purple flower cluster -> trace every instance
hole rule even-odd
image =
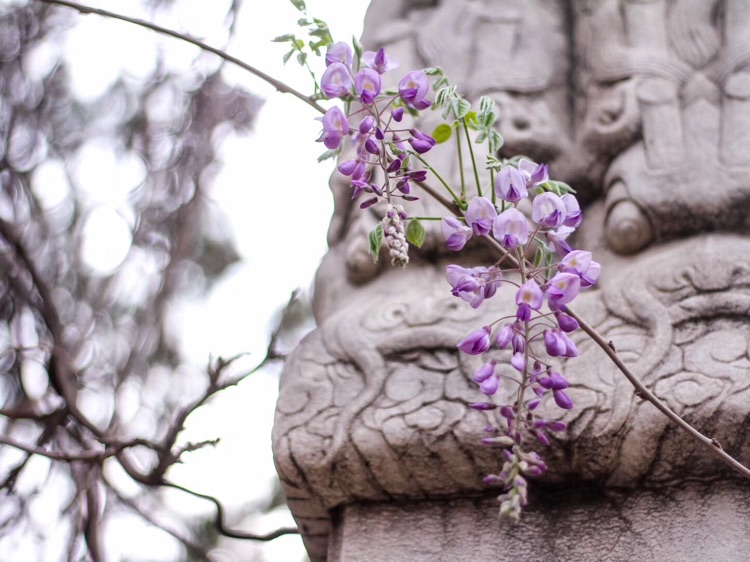
[[[477,308],[494,295],[503,283],[515,285],[516,313],[470,332],[456,345],[460,351],[472,355],[484,355],[487,359],[475,372],[473,378],[488,401],[470,405],[477,410],[498,410],[499,425],[488,428],[494,435],[481,440],[487,445],[504,447],[505,463],[499,474],[486,476],[485,482],[502,486],[501,513],[517,518],[526,502],[526,476],[540,476],[547,467],[536,453],[526,451],[526,440],[529,435],[545,445],[549,443],[548,433],[566,429],[565,423],[546,419],[535,411],[547,395],[562,410],[572,409],[573,403],[567,392],[569,383],[555,362],[577,356],[577,349],[569,334],[578,328],[578,323],[565,309],[581,292],[597,282],[601,266],[593,260],[590,252],[572,249],[565,239],[581,224],[582,214],[575,195],[556,192],[556,183],[549,180],[547,167],[521,158],[517,166],[507,165],[494,177],[495,196],[502,205],[500,209],[488,198],[476,197],[469,202],[462,221],[454,217],[444,218],[441,227],[447,247],[455,252],[461,250],[472,236],[491,237],[513,258],[516,267],[500,271],[499,264],[469,268],[453,265],[446,267],[446,276],[453,294]],[[517,397],[513,404],[499,405],[492,400],[504,384],[512,385],[510,394]],[[529,261],[527,248],[534,242],[542,256],[533,263]],[[519,208],[519,203],[532,196],[530,219]],[[506,360],[501,359],[503,353],[510,355]]]
[[[359,205],[364,209],[385,198],[390,205],[395,196],[409,202],[418,198],[411,193],[413,184],[425,181],[428,172],[410,168],[410,152],[420,155],[427,153],[436,145],[436,141],[429,135],[415,128],[404,128],[400,126],[406,110],[416,112],[432,106],[427,97],[430,87],[425,71],[413,71],[406,74],[399,83],[398,96],[388,96],[382,93],[381,74],[398,67],[397,61],[387,56],[383,49],[364,52],[358,60],[348,44],[341,42],[332,45],[326,56],[326,69],[321,78],[321,90],[328,99],[339,98],[348,102],[358,101],[359,107],[353,114],[362,116],[358,124],[350,123],[352,115],[348,117],[337,107],[330,108],[321,119],[323,130],[318,140],[331,150],[338,150],[344,138],[350,137],[356,150],[356,158],[340,162],[338,171],[351,179],[352,199],[363,193],[372,195]],[[377,168],[383,171],[384,181],[379,185],[371,181]]]

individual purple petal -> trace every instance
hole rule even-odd
[[[499,214],[495,219],[493,225],[493,236],[505,249],[509,250],[514,248],[519,245],[525,245],[528,241],[528,222],[522,213],[514,208],[510,208]]]
[[[519,372],[523,372],[526,366],[526,361],[524,355],[521,353],[515,353],[511,359],[511,363],[514,368]]]
[[[525,304],[534,310],[539,310],[543,303],[543,293],[538,283],[533,279],[529,279],[519,287],[516,296],[516,304],[519,305]]]
[[[372,103],[379,94],[381,90],[381,82],[380,75],[375,71],[369,68],[364,68],[357,73],[354,78],[354,84],[356,93],[360,96],[360,100],[363,104],[368,105]]]
[[[480,411],[485,411],[494,410],[498,408],[496,404],[488,402],[482,402],[478,403],[469,403],[468,406],[473,409]]]
[[[330,46],[325,57],[326,66],[330,66],[335,63],[340,63],[349,68],[351,68],[353,53],[351,48],[346,42],[337,42]]]
[[[589,267],[585,273],[581,277],[581,287],[584,288],[589,287],[596,283],[598,279],[601,270],[601,266],[599,263],[592,260]]]
[[[548,181],[548,164],[537,164],[529,160],[521,158],[518,163],[518,167],[526,180],[527,188],[531,189]]]
[[[488,396],[494,395],[497,391],[499,387],[499,380],[497,376],[493,375],[481,382],[479,389],[482,393]]]
[[[573,318],[567,314],[560,312],[556,312],[555,315],[559,326],[562,331],[569,333],[574,331],[579,328],[579,323]]]
[[[428,151],[436,145],[436,141],[430,136],[416,129],[411,129],[410,132],[411,136],[408,140],[414,150],[419,153],[422,154]]]
[[[491,377],[494,373],[496,362],[495,360],[490,360],[482,365],[475,373],[473,378],[474,382],[480,383],[486,380]]]
[[[336,98],[344,96],[349,93],[352,84],[350,71],[345,65],[339,62],[334,62],[326,69],[321,78],[321,89],[328,99]]]
[[[523,175],[519,170],[512,166],[504,166],[495,177],[494,184],[495,192],[498,197],[508,202],[515,203],[528,196],[526,181]]]
[[[566,209],[566,217],[563,224],[566,226],[573,228],[577,228],[582,222],[582,212],[575,196],[571,194],[567,194],[561,197]]]
[[[569,384],[567,380],[561,373],[550,371],[547,377],[539,378],[539,384],[544,388],[548,390],[562,390],[568,388]]]
[[[553,390],[553,397],[557,406],[563,409],[571,409],[573,406],[572,400],[570,398],[563,390]]]
[[[340,107],[334,106],[327,110],[322,119],[323,131],[317,141],[320,142],[322,141],[326,147],[332,150],[338,148],[344,136],[349,133],[349,124],[347,119]]]
[[[466,353],[472,355],[479,355],[487,351],[490,346],[490,337],[491,329],[487,326],[486,326],[478,330],[473,331],[464,338],[457,344],[457,348]]]
[[[465,215],[466,223],[472,228],[473,232],[479,236],[486,236],[493,227],[494,221],[497,216],[497,212],[491,201],[483,197],[474,197],[469,203]]]
[[[571,246],[565,241],[574,230],[572,227],[562,226],[555,231],[547,231],[545,234],[547,241],[557,254],[561,256],[564,256],[572,250]]]
[[[560,331],[547,329],[543,331],[543,336],[546,352],[552,357],[556,357],[563,356],[566,350],[565,342],[559,337]]]
[[[365,143],[365,150],[369,153],[374,155],[378,155],[379,153],[379,149],[376,143],[373,139],[369,138]]]
[[[560,271],[577,274],[579,277],[585,274],[588,270],[591,264],[592,258],[591,252],[580,250],[573,250],[567,254],[562,258],[558,267]]]
[[[380,74],[382,74],[399,66],[399,62],[391,57],[387,56],[383,48],[380,48],[377,52],[369,51],[365,51],[362,56],[362,63],[366,66],[373,69]]]
[[[359,126],[359,130],[361,134],[366,134],[370,132],[375,124],[375,120],[373,116],[368,115],[360,122]]]
[[[559,307],[572,301],[578,294],[580,287],[580,279],[578,275],[571,273],[558,273],[547,283],[546,295],[549,303],[555,307],[555,310],[559,310]]]
[[[419,110],[429,107],[432,104],[426,100],[426,96],[429,90],[429,82],[426,75],[423,71],[411,71],[405,75],[399,83],[398,89],[401,99],[409,106]]]
[[[399,107],[393,110],[392,109],[391,115],[394,121],[399,122],[401,122],[402,119],[405,111],[403,107]]]
[[[532,220],[539,225],[554,228],[561,226],[565,220],[566,214],[566,210],[565,205],[560,197],[553,193],[549,192],[544,192],[534,198],[532,210]]]
[[[357,166],[358,162],[357,160],[350,160],[340,163],[337,169],[343,175],[347,176],[351,176],[354,172]]]
[[[513,335],[513,329],[511,324],[506,324],[499,331],[496,337],[496,345],[501,349],[505,349],[510,342]]]
[[[453,217],[444,217],[441,222],[441,230],[447,246],[451,251],[460,251],[465,245],[472,235],[472,229],[459,221]]]

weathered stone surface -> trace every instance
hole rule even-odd
[[[542,453],[551,466],[541,485],[554,487],[560,505],[538,499],[520,527],[509,533],[495,525],[494,503],[482,499],[481,475],[498,470],[498,455],[477,443],[491,415],[467,409],[466,404],[481,397],[469,378],[482,359],[458,355],[454,344],[468,332],[513,311],[511,291],[501,291],[477,312],[450,294],[442,269],[454,259],[434,229],[405,271],[373,263],[367,252],[366,233],[382,218],[382,209],[352,210],[347,186],[333,177],[337,207],[329,235],[331,250],[318,272],[315,308],[319,326],[290,358],[283,374],[273,441],[279,475],[313,560],[359,560],[453,560],[511,556],[520,560],[664,559],[740,560],[748,545],[738,529],[750,529],[747,483],[724,483],[728,471],[639,397],[601,351],[579,333],[576,340],[581,357],[564,366],[575,408],[565,417],[570,431]],[[607,338],[648,387],[676,411],[740,459],[750,459],[746,430],[750,408],[750,264],[750,218],[750,6],[743,0],[406,1],[374,0],[366,23],[365,46],[384,47],[401,61],[403,70],[440,64],[471,98],[491,94],[502,110],[503,154],[523,153],[551,164],[551,175],[577,186],[589,204],[574,245],[591,250],[604,267],[598,286],[577,298],[575,310]],[[450,167],[452,146],[440,145],[430,159],[446,167],[442,175],[457,178],[460,170]],[[594,484],[606,493],[586,504],[563,492]],[[487,263],[488,251],[476,243],[463,258],[468,266]],[[425,196],[411,214],[442,216],[443,208]],[[416,125],[428,132],[434,124],[426,119]],[[544,404],[552,418],[560,411]]]

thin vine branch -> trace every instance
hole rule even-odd
[[[650,402],[670,420],[740,474],[750,479],[750,470],[723,450],[720,444],[716,439],[705,436],[668,407],[665,403],[653,394],[630,370],[619,357],[612,342],[606,341],[600,334],[568,307],[566,313],[576,319],[582,329],[607,355],[633,386],[640,397]]]
[[[267,534],[254,534],[230,529],[225,526],[225,511],[220,501],[212,496],[200,493],[170,481],[164,481],[162,485],[182,491],[200,499],[204,499],[213,503],[216,509],[216,514],[214,522],[217,529],[223,535],[231,538],[262,541],[270,541],[284,535],[293,534],[299,534],[299,529],[295,528],[279,528]]]
[[[106,10],[90,7],[65,0],[36,0],[39,2],[71,8],[85,15],[92,14],[122,21],[146,28],[161,34],[173,37],[194,45],[221,58],[227,62],[231,63],[255,75],[274,87],[279,92],[291,94],[321,113],[325,113],[325,109],[314,100],[291,87],[281,81],[276,79],[251,65],[217,48],[211,46],[199,40],[182,33],[136,18],[129,17],[124,15]]]

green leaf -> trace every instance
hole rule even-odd
[[[301,65],[299,66],[304,66],[305,63],[307,58],[307,53],[301,52],[297,54],[297,62]]]
[[[452,133],[452,127],[449,125],[444,123],[437,126],[434,130],[431,135],[435,141],[439,144],[445,142],[451,137]]]
[[[418,248],[421,247],[424,242],[425,238],[425,230],[421,222],[417,219],[410,219],[409,222],[406,233],[406,237],[409,242]]]
[[[453,102],[452,107],[455,115],[457,119],[464,118],[469,112],[471,108],[471,104],[466,100],[462,98],[458,98]]]
[[[293,48],[292,50],[283,55],[283,63],[286,64],[295,51]]]
[[[369,253],[373,256],[373,260],[376,264],[378,261],[380,250],[382,243],[383,229],[382,224],[378,224],[368,235],[369,245]]]
[[[295,36],[292,34],[286,34],[278,36],[271,40],[273,42],[284,42],[291,41],[295,40]]]
[[[496,153],[503,146],[504,140],[502,136],[496,130],[491,130],[489,138],[489,149],[492,154]]]
[[[339,149],[334,149],[336,150],[328,150],[323,153],[317,158],[317,162],[322,162],[329,159],[334,158],[339,154]]]
[[[311,25],[312,22],[306,18],[301,18],[297,20],[297,25],[300,27],[305,27],[309,25]]]
[[[475,143],[481,144],[482,143],[487,139],[487,133],[483,131],[476,136]]]
[[[307,9],[306,8],[304,0],[290,0],[294,7],[300,11],[304,11]]]
[[[469,111],[465,117],[465,124],[469,129],[474,130],[478,130],[479,123],[477,117],[477,113],[473,111]]]

